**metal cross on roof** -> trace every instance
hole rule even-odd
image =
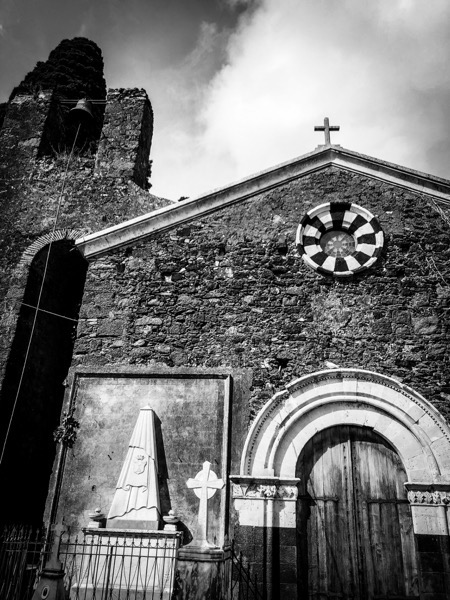
[[[314,127],[314,131],[324,131],[325,135],[325,145],[331,145],[330,136],[330,131],[338,131],[340,130],[340,126],[330,126],[329,123],[329,118],[325,116],[324,121],[324,125],[322,126],[316,126]]]

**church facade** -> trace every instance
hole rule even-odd
[[[58,104],[51,92],[12,99],[1,132],[4,157],[2,323],[2,477],[8,492],[7,514],[13,521],[63,523],[74,532],[86,528],[95,508],[106,517],[121,485],[128,491],[150,465],[159,496],[150,506],[156,526],[172,510],[184,539],[179,558],[181,597],[230,598],[230,540],[257,577],[256,590],[265,598],[414,598],[443,600],[450,595],[449,507],[450,501],[450,388],[449,371],[450,303],[449,220],[450,182],[326,143],[308,154],[201,197],[173,203],[154,197],[145,189],[153,112],[142,90],[109,90],[98,148],[89,157],[48,154],[40,143],[58,136]],[[144,406],[151,412],[152,449],[135,454],[138,418]],[[203,503],[203,517],[194,490],[206,462],[210,481],[222,481]],[[132,528],[139,528],[139,518],[133,512]]]

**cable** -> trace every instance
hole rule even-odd
[[[78,323],[78,319],[74,319],[70,317],[53,312],[42,309],[37,307],[38,306],[33,306],[22,301],[21,305],[37,310],[44,313],[64,319],[72,321],[76,323]]]
[[[21,373],[15,398],[5,437],[0,458],[0,464],[2,463],[15,412],[22,384],[30,350],[38,314],[40,311],[40,304],[47,272],[49,261],[50,253],[53,241],[51,239],[49,243],[38,299],[36,305],[36,309],[32,325],[28,344]],[[74,150],[81,124],[80,122],[73,143],[72,148],[67,161],[66,168],[64,173],[62,186],[57,206],[56,214],[52,230],[52,236],[54,235],[59,217],[59,215],[67,177],[68,169]]]

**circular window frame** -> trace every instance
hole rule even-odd
[[[348,277],[360,272],[369,268],[376,262],[380,255],[384,244],[384,235],[376,217],[367,210],[353,203],[339,202],[332,202],[323,204],[312,209],[305,215],[297,229],[296,246],[302,258],[307,265],[320,273],[340,277]],[[346,257],[335,257],[328,254],[322,249],[320,242],[323,235],[333,230],[345,232],[353,237],[355,241],[355,250]]]

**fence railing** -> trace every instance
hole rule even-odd
[[[122,600],[138,598],[142,600],[171,599],[174,590],[177,556],[182,534],[178,532],[164,532],[122,531],[111,529],[100,529],[96,530],[84,530],[79,536],[62,535],[59,554],[65,574],[64,583],[71,600],[106,599]]]
[[[46,530],[24,525],[0,525],[0,600],[30,600],[32,596],[46,558]]]
[[[262,600],[263,596],[261,589],[262,582],[258,583],[258,579],[256,573],[252,573],[251,566],[249,562],[241,552],[237,552],[233,543],[231,547],[232,566],[231,589],[231,596],[232,600]]]
[[[139,531],[129,532],[107,529],[91,530],[87,529],[75,536],[67,532],[61,536],[59,555],[64,571],[64,581],[67,598],[71,600],[128,600],[132,599],[147,600],[171,600],[176,587],[177,557],[182,537],[181,532],[145,532]],[[46,542],[46,530],[22,526],[0,526],[0,600],[31,600],[41,572],[49,555],[50,544]],[[263,600],[261,584],[244,556],[232,546],[231,600]]]

